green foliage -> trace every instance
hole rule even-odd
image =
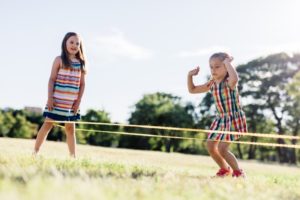
[[[300,100],[300,93],[299,89],[300,81],[300,71],[298,72],[297,72],[293,78],[293,79],[289,85],[288,88],[289,94],[294,98],[298,98],[296,99]]]
[[[287,86],[287,91],[291,98],[291,100],[288,104],[287,108],[288,112],[291,117],[286,122],[290,132],[292,133],[292,135],[296,136],[300,134],[300,89],[299,91],[300,85],[300,69],[295,75],[292,80]],[[297,151],[293,150],[294,151],[289,151],[292,163],[296,163],[297,160],[299,160],[300,154],[300,150],[298,149]],[[292,144],[295,144],[299,141],[295,140],[291,140]]]
[[[1,110],[0,115],[0,136],[7,137],[28,138],[32,138],[35,133],[37,130],[37,125],[27,121],[26,117],[22,111],[20,110],[14,110],[10,109],[5,111]]]
[[[2,110],[0,110],[0,136],[4,137],[8,136],[8,135],[13,127],[16,121],[11,111],[8,111],[6,112]]]
[[[244,101],[249,109],[245,109],[249,127],[255,132],[259,131],[258,126],[263,127],[263,126],[268,118],[272,120],[276,131],[279,134],[288,134],[287,131],[291,129],[293,133],[293,127],[289,126],[288,121],[289,115],[293,118],[298,117],[294,114],[288,112],[290,105],[295,103],[289,94],[287,89],[287,86],[295,75],[300,69],[300,60],[297,54],[290,56],[284,53],[270,55],[264,58],[259,58],[245,64],[237,67],[240,79],[239,88]],[[288,162],[295,163],[296,159],[291,159],[291,154],[289,150],[282,148],[277,149],[278,154],[276,160],[283,162]],[[288,142],[279,138],[278,143],[286,143]],[[249,150],[249,157],[253,157],[250,154],[253,153],[253,149]],[[259,154],[263,154],[262,150]]]
[[[89,124],[80,124],[78,129],[85,129],[90,130],[89,132],[83,131],[77,131],[77,137],[79,142],[82,143],[87,143],[93,145],[107,146],[116,147],[118,144],[118,140],[119,136],[109,133],[102,133],[96,132],[93,130],[110,131],[117,131],[120,129],[116,126],[105,126]],[[87,113],[82,118],[83,121],[92,122],[98,122],[111,123],[111,121],[108,113],[103,110],[91,110],[91,109],[87,111]]]
[[[193,108],[190,104],[184,105],[181,101],[180,97],[174,96],[170,94],[157,92],[157,93],[144,95],[142,99],[138,101],[135,105],[134,111],[131,114],[129,121],[130,124],[136,124],[151,125],[162,126],[185,127],[194,127],[194,120],[192,112]],[[120,142],[120,146],[123,147],[143,149],[147,149],[158,150],[169,152],[176,151],[180,151],[181,146],[179,144],[183,141],[172,139],[153,138],[139,137],[134,137],[122,136]],[[127,128],[124,130],[129,131],[155,134],[159,135],[184,136],[187,134],[180,132],[165,130],[157,130],[134,128]]]
[[[15,121],[14,125],[10,131],[7,136],[11,137],[22,138],[32,138],[35,133],[36,133],[37,129],[37,125],[35,125],[26,120],[26,117],[22,115],[18,114],[15,117]]]

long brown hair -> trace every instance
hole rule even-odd
[[[61,56],[61,57],[63,65],[62,67],[70,67],[71,65],[71,60],[69,58],[66,43],[69,38],[73,36],[81,37],[76,33],[74,32],[68,32],[64,37],[63,39],[61,49],[62,47]],[[76,53],[75,57],[78,59],[81,64],[81,69],[85,74],[86,72],[86,62],[84,54],[82,41],[80,39],[80,44],[78,53]]]

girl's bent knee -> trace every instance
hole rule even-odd
[[[210,154],[215,153],[219,152],[218,151],[217,145],[215,143],[211,142],[207,142],[207,149]]]
[[[219,153],[224,157],[228,155],[228,154],[232,154],[230,151],[229,147],[228,146],[224,146],[220,147],[219,145],[218,149]]]
[[[208,140],[206,143],[207,148],[209,149],[213,148],[217,148],[217,144],[218,145],[216,142]]]

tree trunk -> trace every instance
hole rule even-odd
[[[288,157],[286,156],[287,154],[287,150],[283,147],[277,147],[277,151],[279,159],[279,162],[282,163],[288,163]],[[280,144],[285,144],[284,140],[282,139],[277,139],[277,143]]]
[[[295,164],[296,165],[297,163],[296,150],[294,147],[292,150],[291,148],[290,156],[290,160],[291,164]],[[299,121],[300,120],[296,119],[297,120],[296,127],[295,127],[293,132],[293,136],[297,136],[298,134],[298,133],[300,126]],[[294,145],[298,144],[297,143],[297,140],[295,139],[294,139],[290,142]]]
[[[278,147],[277,150],[279,158],[280,163],[289,163],[289,151],[284,147]],[[278,134],[280,135],[284,135],[283,130],[281,125],[281,121],[282,119],[281,117],[278,121],[277,119],[277,125],[276,125],[278,129]],[[280,138],[278,140],[277,138],[277,143],[280,144],[285,144],[285,143],[284,139]]]
[[[242,151],[240,145],[241,144],[237,144],[237,148],[239,157],[241,159],[243,159],[243,156]]]
[[[171,139],[167,138],[165,141],[166,152],[170,153],[171,147]]]
[[[249,146],[248,155],[248,159],[255,159],[256,157],[255,151],[256,151],[257,146],[255,145],[251,145]],[[257,142],[257,137],[251,137],[251,142]]]
[[[278,134],[280,135],[284,135],[283,129],[282,126],[282,120],[283,118],[278,116],[274,107],[270,102],[270,98],[269,96],[268,102],[271,110],[276,120],[277,121],[276,126],[278,130]],[[279,158],[279,162],[282,163],[288,163],[289,161],[288,157],[288,152],[286,148],[281,147],[277,147],[277,153]],[[285,141],[283,139],[279,138],[278,140],[277,138],[277,143],[280,144],[285,144]]]

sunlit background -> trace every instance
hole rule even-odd
[[[186,77],[188,70],[199,64],[202,72],[195,82],[200,83],[205,81],[209,73],[208,68],[208,57],[215,51],[227,51],[234,56],[236,65],[248,62],[252,59],[269,54],[283,51],[289,53],[300,52],[300,1],[294,0],[253,0],[249,1],[229,0],[224,1],[212,0],[203,1],[197,0],[184,1],[180,0],[147,0],[139,1],[129,0],[123,1],[119,0],[105,1],[90,0],[80,1],[63,1],[59,0],[45,1],[30,0],[24,1],[12,0],[8,1],[0,0],[0,7],[1,40],[0,51],[1,87],[0,100],[0,107],[22,108],[25,106],[44,107],[47,99],[47,84],[53,60],[60,52],[61,42],[66,32],[75,31],[82,36],[89,65],[86,89],[82,102],[81,110],[83,114],[88,109],[103,109],[110,113],[112,121],[126,122],[133,105],[145,94],[161,91],[180,96],[185,101],[200,102],[202,96],[189,94],[186,87]]]

